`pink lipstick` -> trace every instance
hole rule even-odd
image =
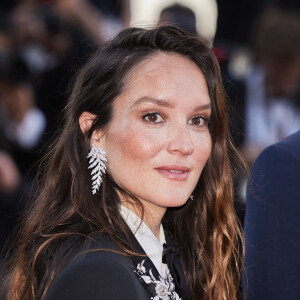
[[[167,165],[169,166],[163,166],[156,168],[155,168],[160,174],[169,179],[177,181],[182,181],[186,180],[190,171],[190,168],[183,166],[171,165]]]

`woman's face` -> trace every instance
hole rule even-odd
[[[165,212],[167,207],[177,207],[183,205],[192,193],[198,181],[204,166],[211,152],[211,137],[208,128],[208,122],[211,112],[211,103],[206,82],[204,76],[196,64],[184,57],[176,54],[169,54],[161,53],[153,56],[142,63],[128,75],[123,93],[114,101],[113,116],[108,130],[100,140],[101,146],[107,153],[108,165],[108,171],[118,185],[141,200],[145,207],[156,213]]]

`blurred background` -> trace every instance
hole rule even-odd
[[[0,3],[0,243],[1,259],[7,253],[5,246],[13,234],[18,218],[30,201],[29,193],[32,189],[37,163],[63,123],[61,116],[68,97],[72,80],[78,69],[88,58],[94,50],[116,35],[121,30],[130,26],[152,26],[158,24],[173,23],[201,37],[214,51],[221,65],[223,79],[230,106],[230,126],[234,143],[243,154],[249,167],[265,147],[300,129],[300,0],[190,0],[182,1],[160,0],[3,0]],[[236,207],[239,218],[243,222],[245,199],[246,174],[237,169],[236,182]]]

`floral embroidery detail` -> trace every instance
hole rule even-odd
[[[142,261],[142,262],[137,265],[137,269],[135,271],[138,275],[140,277],[146,282],[144,283],[151,284],[149,283],[155,284],[155,290],[157,295],[155,297],[151,297],[151,300],[181,300],[181,299],[175,290],[175,286],[173,282],[173,279],[168,269],[166,271],[166,276],[163,277],[159,276],[159,281],[158,279],[157,281],[153,275],[151,268],[149,271],[149,275],[147,275],[144,265],[145,260]]]

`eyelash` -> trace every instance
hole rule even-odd
[[[144,120],[150,123],[156,124],[161,123],[161,121],[157,122],[153,121],[151,121],[148,119],[146,119],[150,117],[148,116],[155,115],[159,115],[163,120],[163,118],[160,113],[156,112],[149,112],[147,113],[142,116],[143,120]]]
[[[161,121],[150,121],[150,120],[146,118],[148,118],[152,115],[159,115],[163,120],[163,116],[158,112],[148,112],[142,116],[142,119],[150,123],[155,124],[159,124],[163,122]],[[204,124],[200,125],[196,125],[194,126],[201,127],[209,124],[210,120],[211,119],[202,115],[198,115],[193,117],[188,121],[188,124],[193,125],[192,122],[193,119],[198,118],[199,118],[204,121]]]
[[[210,120],[209,118],[202,115],[197,115],[199,116],[195,116],[191,118],[188,122],[188,124],[193,125],[195,124],[189,123],[194,119],[199,118],[204,121],[204,124],[200,125],[196,125],[194,126],[201,127],[209,124]]]

